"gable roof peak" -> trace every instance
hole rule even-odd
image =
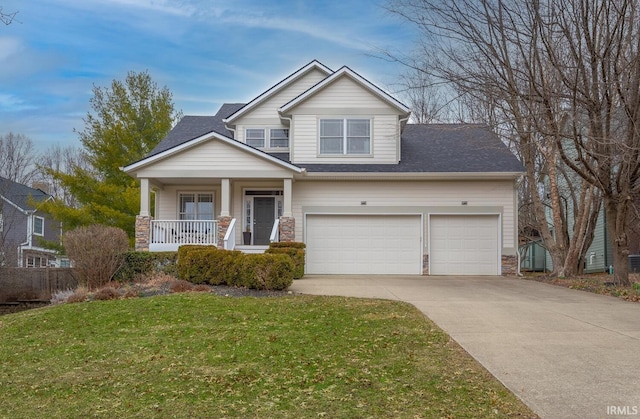
[[[406,105],[396,99],[390,94],[379,87],[356,72],[346,65],[343,66],[307,90],[278,109],[279,112],[285,114],[294,107],[311,97],[341,77],[349,77],[378,97],[392,106],[396,108],[408,116],[411,111]]]
[[[252,100],[244,106],[223,120],[224,124],[229,124],[264,101],[296,80],[314,70],[318,70],[324,73],[328,76],[334,72],[332,70],[317,60],[315,59],[297,70],[261,94]]]

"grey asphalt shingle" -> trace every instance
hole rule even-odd
[[[39,189],[32,188],[28,186],[18,183],[2,177],[0,177],[0,196],[4,197],[19,207],[24,210],[34,209],[33,205],[29,205],[30,196],[35,202],[43,202],[51,196]]]
[[[296,164],[310,172],[345,172],[363,173],[367,172],[388,173],[443,173],[464,172],[468,173],[493,172],[524,172],[523,166],[499,138],[484,125],[472,124],[407,124],[401,137],[401,162],[397,164]],[[215,132],[233,139],[233,134],[226,129],[222,120],[242,108],[244,104],[224,104],[215,116],[185,116],[147,157],[152,156],[209,133]],[[289,153],[269,153],[274,157],[289,162]]]
[[[240,103],[222,104],[222,106],[214,116],[184,116],[167,135],[146,157],[150,157],[170,149],[211,132],[215,132],[228,137],[233,138],[233,134],[227,130],[222,120],[242,108],[246,104]]]
[[[418,173],[489,172],[520,172],[524,171],[522,164],[509,150],[500,139],[485,126],[476,124],[407,124],[402,134],[401,143],[401,160],[399,164],[308,164],[302,165],[309,172],[363,172]]]

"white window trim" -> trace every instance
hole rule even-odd
[[[244,143],[250,146],[261,150],[268,151],[277,151],[282,152],[290,150],[291,132],[290,128],[279,126],[263,126],[265,127],[258,126],[249,126],[244,128]],[[287,141],[288,145],[284,147],[271,146],[271,134],[272,130],[286,130],[288,134]],[[257,146],[249,144],[248,131],[250,130],[261,130],[263,133],[262,141],[262,146]],[[282,140],[284,138],[275,138],[278,140]]]
[[[268,148],[272,150],[288,150],[290,146],[290,134],[291,132],[289,128],[269,128],[268,130],[269,134],[268,143]],[[274,138],[272,136],[272,131],[275,130],[283,130],[287,132],[287,136],[286,138],[287,142],[287,146],[285,147],[272,146],[271,142]],[[276,140],[282,140],[285,138],[276,138]]]
[[[252,147],[261,149],[264,148],[268,141],[266,133],[268,131],[264,128],[254,127],[249,127],[245,128],[245,144],[246,144]],[[262,146],[257,146],[250,144],[249,145],[249,141],[257,140],[257,138],[249,138],[249,131],[262,131]]]
[[[369,157],[373,157],[373,117],[355,116],[348,117],[332,116],[324,116],[318,118],[317,127],[317,156],[324,158],[348,158]],[[343,126],[343,130],[342,137],[343,135],[342,153],[321,153],[321,121],[326,120],[333,120],[342,120]],[[365,120],[369,121],[369,153],[348,153],[348,135],[347,128],[348,120]]]
[[[45,232],[45,221],[44,217],[36,216],[34,214],[33,219],[33,234],[37,236],[43,237]],[[37,232],[36,229],[36,219],[38,219],[42,220],[42,230],[41,232]]]
[[[208,195],[212,195],[212,201],[213,211],[212,220],[216,220],[216,195],[215,191],[211,190],[207,191],[207,190],[197,190],[192,191],[188,190],[178,190],[176,198],[176,220],[181,220],[181,196],[184,195],[193,194],[194,196],[207,194]]]

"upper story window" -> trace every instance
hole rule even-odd
[[[44,217],[34,216],[33,219],[33,234],[40,236],[44,236]]]
[[[245,137],[246,139],[246,144],[258,148],[289,148],[289,129],[273,128],[268,129],[260,128],[247,128]]]
[[[320,155],[366,155],[371,154],[371,123],[370,119],[343,119],[320,119]]]
[[[181,193],[179,196],[179,220],[212,220],[214,217],[213,193]]]
[[[289,148],[289,129],[270,129],[270,148]]]
[[[265,129],[248,128],[246,131],[246,144],[258,148],[265,148]]]

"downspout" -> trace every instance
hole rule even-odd
[[[287,117],[280,114],[279,116],[281,120],[282,119],[289,121],[289,162],[293,161],[292,157],[293,153],[293,146],[292,148],[293,142],[291,138],[291,135],[293,131],[292,126],[292,117]]]
[[[400,118],[399,121],[398,130],[397,151],[397,159],[399,163],[401,160],[401,140],[403,128],[402,130],[402,124],[407,121],[410,117],[410,113],[404,118]]]
[[[26,246],[32,247],[32,236],[33,216],[33,212],[26,211],[25,213],[27,216],[27,229],[26,234],[27,242],[21,243],[18,247],[18,267],[26,267],[22,265],[24,261],[23,258],[23,247]]]
[[[233,134],[233,139],[236,140],[237,140],[236,135],[236,130],[235,128],[231,128],[225,123],[224,125],[227,130],[232,132]]]
[[[519,226],[519,211],[518,190],[523,178],[522,174],[514,183],[515,195],[515,204],[514,213],[515,223],[516,241],[515,245],[517,257],[517,268],[516,275],[523,278],[523,274],[521,272],[521,256],[519,250],[519,232],[518,234]]]

